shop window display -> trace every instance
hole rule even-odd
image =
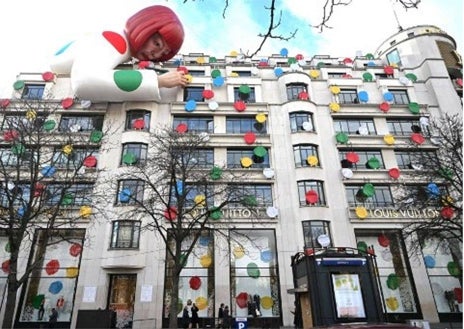
[[[397,233],[386,233],[378,232],[371,235],[362,235],[357,234],[357,245],[358,249],[375,254],[377,262],[382,293],[387,314],[400,313],[408,314],[409,313],[418,313],[415,290],[410,275],[407,262],[407,254]]]
[[[232,316],[239,317],[280,317],[281,312],[280,307],[280,302],[277,257],[276,256],[275,236],[273,230],[236,230],[231,232],[230,237],[231,281]]]
[[[439,241],[437,238],[429,239],[422,240],[421,246],[424,262],[431,286],[438,313],[462,313],[462,286],[460,280],[462,276],[458,260],[462,259],[462,245],[458,246],[453,245],[447,240]]]
[[[66,240],[59,241],[52,237],[45,241],[40,231],[34,250],[36,253],[43,248],[45,248],[44,260],[41,267],[31,273],[23,299],[22,309],[19,318],[19,322],[43,322],[47,323],[52,309],[55,308],[58,312],[58,322],[70,322],[73,306],[75,289],[79,270],[84,235],[84,231],[80,230],[70,230],[59,233],[66,236]]]

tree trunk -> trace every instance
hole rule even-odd
[[[7,295],[5,307],[5,314],[3,319],[2,328],[6,329],[13,328],[15,312],[16,304],[17,289],[17,285],[15,275],[10,273],[8,276],[7,291]]]
[[[177,269],[175,268],[173,272],[174,274],[171,278],[172,281],[171,302],[169,310],[169,328],[177,328],[179,327],[178,322],[178,306],[179,284],[179,273]]]

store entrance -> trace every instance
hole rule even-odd
[[[136,283],[136,274],[110,274],[109,305],[109,309],[116,311],[116,328],[132,328],[132,324],[133,318],[135,297]]]

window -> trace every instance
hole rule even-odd
[[[389,65],[395,65],[400,66],[402,65],[399,53],[397,49],[394,49],[386,55]]]
[[[403,90],[399,89],[398,90],[390,89],[389,92],[391,92],[393,96],[393,102],[394,104],[405,105],[410,103],[408,95],[407,90]]]
[[[242,200],[241,202],[233,203],[228,204],[231,207],[241,207],[245,204],[248,206],[267,207],[273,205],[272,188],[270,184],[258,184],[248,185],[242,184],[233,186],[237,194]]]
[[[351,150],[349,151],[339,151],[340,160],[343,168],[366,169],[385,169],[385,164],[384,166],[382,154],[380,150]],[[351,163],[350,161],[350,166],[346,166],[346,154],[349,152],[355,152],[359,157],[359,161],[356,163]],[[373,159],[379,160],[377,161]]]
[[[190,157],[193,163],[196,167],[205,168],[211,168],[214,164],[214,150],[212,149],[197,149],[191,153]]]
[[[150,128],[151,112],[146,110],[130,110],[126,112],[126,117],[125,130],[143,129],[148,131]]]
[[[263,157],[254,156],[253,149],[227,149],[227,168],[242,168],[241,161],[242,158],[247,157],[253,160],[252,168],[269,168],[269,157],[268,153]]]
[[[234,301],[234,307],[232,307],[232,317],[248,317],[253,318],[257,315],[252,313],[253,308],[246,307],[248,301],[254,303],[260,307],[261,316],[269,321],[274,321],[272,325],[268,322],[269,327],[280,327],[277,323],[278,319],[282,313],[280,307],[281,303],[278,260],[277,256],[276,239],[274,230],[254,229],[250,230],[236,230],[230,231],[230,281],[231,290],[229,298]],[[264,307],[266,299],[266,304],[273,305],[272,307]]]
[[[102,131],[104,117],[103,115],[62,115],[59,126],[59,132],[90,132],[95,130]]]
[[[254,117],[226,117],[226,133],[231,134],[242,134],[248,132],[252,132],[262,134],[267,134],[266,122],[262,123],[257,122]]]
[[[306,84],[298,83],[291,83],[293,84],[289,84],[286,86],[287,94],[287,98],[289,101],[292,100],[297,100],[300,98],[298,97],[301,92],[307,92],[307,86]]]
[[[459,269],[459,265],[462,261],[462,243],[455,238],[446,235],[451,235],[450,233],[445,234],[433,233],[434,237],[430,237],[431,232],[419,232],[419,239],[423,258],[433,293],[435,303],[438,313],[450,313],[455,316],[457,321],[462,318],[462,309],[459,304],[462,304],[462,281],[459,280],[462,276]],[[461,235],[457,232],[455,236]]]
[[[42,99],[45,87],[45,85],[41,84],[26,84],[23,90],[21,99]]]
[[[307,144],[303,144],[301,145],[295,145],[293,148],[294,154],[294,158],[296,167],[309,167],[310,165],[306,159],[310,156],[314,156],[318,159],[319,159],[318,155],[317,146],[315,145]]]
[[[14,183],[8,183],[2,182],[2,187],[0,190],[0,206],[5,207],[3,208],[8,208],[12,205],[19,207],[18,212],[19,214],[20,208],[24,210],[27,206],[31,198],[31,191],[30,184],[26,183],[19,183],[15,185]]]
[[[13,148],[15,147],[7,149],[0,149],[0,167],[13,167],[18,165],[21,166],[26,166],[30,165],[32,161],[37,161],[37,155],[32,149]]]
[[[423,151],[425,150],[417,151],[395,150],[395,155],[397,163],[397,167],[400,169],[432,169],[438,162],[437,155],[435,151]]]
[[[203,92],[205,89],[204,87],[192,86],[188,86],[184,88],[184,90],[183,101],[187,102],[185,101],[193,100],[197,102],[204,102]]]
[[[324,189],[322,181],[310,180],[300,181],[297,183],[298,187],[299,202],[301,206],[313,205],[318,206],[325,206],[326,204]],[[311,197],[312,196],[316,198],[316,202],[308,201],[307,198],[308,192],[312,193]]]
[[[139,221],[113,221],[112,226],[112,230],[111,243],[110,247],[115,249],[122,248],[129,248],[136,249],[139,247],[140,229],[140,225],[141,225]]]
[[[92,204],[93,184],[83,183],[77,183],[69,187],[63,184],[56,183],[58,184],[48,184],[45,191],[42,195],[42,201],[48,206],[57,205],[60,201],[62,206],[77,206],[88,205]]]
[[[390,133],[394,135],[401,136],[409,136],[413,133],[421,133],[427,136],[431,135],[427,126],[421,125],[419,120],[403,119],[387,119],[387,125]]]
[[[122,148],[121,165],[145,165],[147,158],[148,145],[141,143],[125,143]]]
[[[255,93],[255,89],[254,87],[250,87],[250,93],[248,94],[240,94],[239,91],[239,87],[234,87],[234,101],[241,100],[245,101],[247,103],[255,103],[256,101]]]
[[[313,114],[308,112],[296,112],[294,113],[290,113],[289,118],[290,116],[290,128],[292,133],[294,133],[302,131],[315,131],[315,129],[313,121]]]
[[[344,77],[348,74],[345,72],[327,72],[328,78],[346,78]]]
[[[341,89],[340,93],[337,95],[338,99],[338,102],[341,104],[357,104],[359,103],[357,90],[355,89]]]
[[[118,182],[118,187],[117,204],[132,205],[143,201],[144,186],[144,182],[141,180],[122,180]]]
[[[366,128],[369,135],[376,135],[376,131],[373,119],[337,119],[333,121],[334,123],[334,129],[337,133],[340,132],[348,134],[360,134],[360,127]]]
[[[394,75],[384,73],[376,73],[374,74],[377,81],[379,79],[385,79],[394,77],[392,76]]]
[[[45,229],[38,229],[34,232],[36,237],[30,239],[35,243],[30,250],[42,250],[44,253],[31,252],[31,257],[30,261],[39,264],[31,274],[23,286],[25,290],[24,298],[18,306],[20,313],[17,319],[23,324],[14,327],[39,327],[36,322],[40,322],[43,326],[48,320],[47,303],[43,315],[34,306],[41,303],[44,299],[51,307],[58,304],[59,316],[58,320],[59,324],[70,323],[72,312],[75,306],[75,294],[77,287],[81,262],[82,252],[84,248],[85,229],[78,229],[74,227],[71,229],[61,229],[51,232]],[[3,259],[8,259],[11,255],[8,253],[1,255]],[[64,307],[60,307],[61,299],[65,300]],[[39,260],[39,254],[44,258]],[[39,289],[45,293],[39,293],[38,289]]]
[[[173,126],[174,130],[179,124],[186,124],[188,128],[188,131],[193,132],[197,132],[197,133],[201,132],[214,133],[214,120],[212,116],[204,117],[190,116],[186,117],[180,116],[175,116],[173,120]]]
[[[358,249],[365,250],[372,250],[373,254],[377,255],[376,260],[381,291],[380,295],[383,299],[383,303],[387,317],[387,321],[392,321],[393,319],[405,321],[407,319],[415,318],[418,314],[418,302],[413,279],[408,261],[409,257],[400,233],[396,231],[388,231],[384,230],[380,231],[367,231],[355,230],[355,233]]]
[[[375,185],[375,190],[373,196],[368,197],[363,193],[362,189],[362,185],[357,186],[345,186],[347,197],[348,203],[350,207],[363,206],[368,208],[381,207],[387,207],[394,206],[393,198],[390,187],[388,186]]]
[[[322,235],[327,235],[330,239],[330,244],[328,247],[332,246],[332,241],[330,229],[329,221],[319,220],[310,220],[302,222],[305,248],[320,248],[322,247],[318,241],[317,238]]]
[[[236,70],[232,72],[237,74],[237,76],[242,77],[250,77],[252,76],[251,71],[244,71],[240,70]]]
[[[203,70],[190,70],[189,68],[188,73],[192,76],[205,76],[205,71]]]
[[[25,133],[23,134],[27,135],[34,131],[38,129],[42,129],[44,121],[45,121],[43,117],[40,113],[34,120],[29,120],[26,116],[21,114],[19,115],[10,115],[8,114],[3,117],[2,130],[9,130],[14,129]]]
[[[165,285],[164,293],[163,322],[162,327],[168,327],[169,307],[171,302],[176,303],[181,300],[185,301],[192,299],[192,291],[194,291],[196,296],[205,296],[203,297],[198,297],[197,301],[203,300],[205,305],[209,305],[208,296],[215,296],[215,263],[214,250],[215,242],[212,230],[203,229],[201,233],[194,231],[184,232],[185,236],[181,246],[182,250],[187,250],[192,246],[194,237],[199,234],[200,235],[189,256],[184,258],[184,262],[179,277],[178,300],[172,300],[172,285]],[[166,247],[165,266],[165,282],[170,282],[174,272],[172,255]],[[204,307],[198,313],[200,318],[212,318],[214,310],[210,307]],[[173,237],[177,235],[168,230],[167,235],[169,238],[168,244],[172,246],[176,242]],[[178,317],[182,317],[182,309],[179,309]],[[220,263],[218,267],[223,266]]]
[[[63,152],[61,148],[55,148],[53,156],[53,165],[59,168],[64,168],[72,170],[80,168],[83,164],[85,158],[91,155],[98,159],[98,149],[82,148],[74,147],[71,154],[68,155]]]

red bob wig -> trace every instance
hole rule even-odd
[[[160,62],[167,61],[176,55],[181,47],[184,39],[184,32],[183,27],[177,15],[168,7],[158,5],[154,5],[143,9],[136,13],[128,19],[126,23],[125,32],[129,42],[132,55],[136,54],[144,44],[153,34],[158,33],[161,35],[169,47],[171,51],[157,60]]]

